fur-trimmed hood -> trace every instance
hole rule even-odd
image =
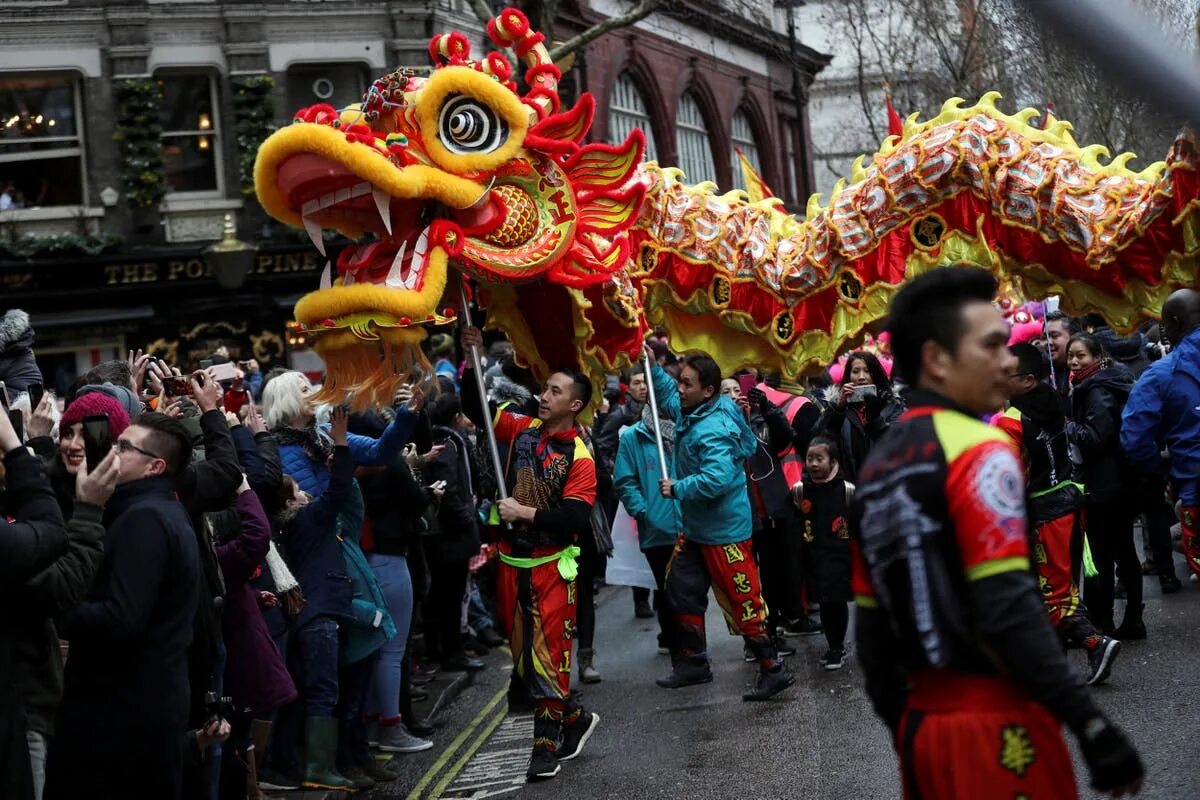
[[[532,392],[524,386],[513,381],[502,374],[498,374],[491,381],[489,392],[493,401],[498,404],[510,402],[523,407],[533,398]]]
[[[13,350],[30,349],[34,341],[34,332],[31,327],[29,315],[21,309],[8,309],[0,319],[0,354]]]

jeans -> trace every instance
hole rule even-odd
[[[35,731],[29,730],[26,735],[33,780],[34,794],[34,800],[41,800],[45,783],[45,768],[47,749],[47,740],[44,734]]]
[[[473,633],[478,634],[485,630],[496,627],[474,577],[470,577],[469,581],[468,604],[467,608],[468,626]]]
[[[338,693],[339,643],[338,623],[334,618],[319,616],[310,621],[295,633],[296,646],[300,657],[301,677],[300,684],[308,718],[331,717],[337,704]]]
[[[368,561],[383,591],[388,610],[397,629],[397,634],[383,645],[374,666],[373,675],[367,697],[366,711],[371,715],[376,715],[389,720],[400,716],[399,704],[401,676],[413,615],[413,588],[406,559],[402,556],[375,554],[369,554]]]

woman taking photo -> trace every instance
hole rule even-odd
[[[838,443],[842,459],[839,465],[842,477],[851,482],[857,480],[857,472],[870,449],[904,411],[903,404],[893,391],[892,384],[881,363],[874,354],[863,351],[855,351],[847,358],[841,383],[833,389],[836,393],[822,414],[817,426],[817,432],[832,438]]]
[[[1067,366],[1070,371],[1072,418],[1067,424],[1067,439],[1078,449],[1081,466],[1080,477],[1086,488],[1084,520],[1088,543],[1099,574],[1086,594],[1092,621],[1106,633],[1122,640],[1144,638],[1142,572],[1133,537],[1134,504],[1123,496],[1123,487],[1134,485],[1120,446],[1120,423],[1122,411],[1133,384],[1132,374],[1123,365],[1113,362],[1095,336],[1081,333],[1070,337],[1067,350]],[[1120,627],[1114,630],[1114,565],[1119,568],[1128,593],[1125,616]]]

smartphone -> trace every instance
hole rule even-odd
[[[112,440],[108,417],[104,415],[90,415],[83,418],[82,429],[85,445],[85,452],[89,473],[95,470],[98,465],[112,448]]]
[[[181,376],[172,376],[167,378],[163,381],[164,391],[167,397],[183,397],[192,395],[192,391],[189,378]]]
[[[207,369],[213,366],[213,361],[210,357],[206,359],[199,359],[199,369]]]
[[[44,394],[44,386],[40,383],[31,383],[28,387],[28,391],[30,402],[30,406],[31,412],[37,409],[41,401]]]
[[[877,397],[877,388],[872,384],[866,384],[868,385],[856,386],[847,402],[854,403],[864,403],[868,397]]]
[[[757,386],[757,377],[752,373],[748,374],[742,374],[737,376],[737,380],[742,394],[744,396],[748,395],[751,390]]]
[[[228,380],[233,380],[237,377],[239,370],[236,364],[229,362],[208,367],[209,373],[216,381],[220,382]]]
[[[23,442],[25,441],[23,426],[24,424],[24,414],[19,410],[10,410],[8,413],[9,420],[16,434],[18,441]]]

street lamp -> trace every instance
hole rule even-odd
[[[215,277],[220,287],[224,289],[238,289],[243,285],[250,271],[257,253],[257,246],[236,239],[236,229],[232,214],[225,214],[222,239],[205,249],[202,253],[203,258]]]
[[[806,0],[773,0],[773,7],[787,9],[787,32],[792,75],[796,120],[794,133],[796,149],[796,158],[803,166],[802,171],[798,171],[795,164],[790,165],[797,184],[796,191],[797,202],[801,203],[811,189],[811,180],[804,121],[807,102],[807,91],[800,66],[796,34],[795,9],[806,4]]]

